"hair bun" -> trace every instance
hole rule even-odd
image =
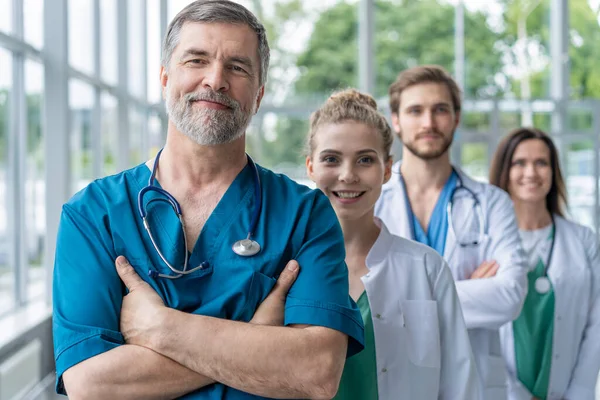
[[[346,104],[351,103],[367,106],[377,111],[377,104],[374,98],[367,94],[361,92],[355,89],[346,89],[341,91],[336,92],[331,95],[328,101],[338,104]]]

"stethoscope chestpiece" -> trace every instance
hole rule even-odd
[[[240,256],[248,257],[256,254],[260,252],[261,249],[260,245],[255,241],[247,238],[245,239],[239,240],[234,243],[232,247],[233,252]]]
[[[544,294],[550,291],[551,287],[550,279],[546,276],[540,276],[542,277],[538,277],[535,281],[535,287],[536,291],[540,294]]]

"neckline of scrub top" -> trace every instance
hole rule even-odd
[[[519,230],[523,249],[527,256],[528,264],[531,271],[536,268],[540,258],[546,267],[545,263],[548,259],[554,231],[554,225],[551,223],[543,228],[532,230]]]
[[[414,213],[408,197],[408,193],[406,193],[407,204],[410,211],[412,231],[414,240],[433,248],[440,254],[444,254],[445,247],[448,230],[448,225],[447,206],[451,199],[455,188],[458,182],[458,176],[454,168],[450,175],[442,188],[430,217],[426,232],[422,227],[418,219]]]
[[[190,266],[199,265],[204,261],[211,259],[216,249],[225,235],[221,235],[231,224],[235,220],[243,221],[239,213],[246,208],[253,206],[251,196],[254,192],[254,183],[252,175],[253,171],[248,162],[237,175],[225,192],[207,219],[195,243],[191,255],[188,249],[188,253]],[[148,167],[145,163],[140,165],[135,176],[139,186],[138,190],[146,187],[152,171]],[[172,240],[164,226],[165,215],[158,215],[154,217],[159,221],[158,228],[171,239],[171,246],[181,246]],[[156,178],[153,185],[162,188],[159,182]],[[173,211],[168,218],[177,218]],[[245,230],[251,229],[248,224]]]

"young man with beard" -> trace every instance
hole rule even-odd
[[[454,277],[479,374],[481,392],[485,400],[506,399],[506,377],[498,329],[519,315],[527,290],[526,269],[513,207],[509,196],[498,188],[473,180],[450,163],[449,150],[460,119],[461,106],[460,91],[456,83],[446,71],[437,66],[419,66],[402,72],[389,89],[393,127],[403,144],[402,162],[394,166],[395,175],[384,187],[376,207],[376,215],[384,221],[392,234],[413,239],[430,246],[443,256],[448,263]]]
[[[231,1],[199,0],[186,7],[171,21],[163,46],[161,80],[169,119],[166,145],[156,158],[125,172],[93,182],[63,206],[54,271],[54,336],[58,391],[74,398],[168,399],[329,398],[335,396],[346,357],[362,349],[363,331],[361,315],[349,296],[343,237],[337,219],[325,195],[255,165],[245,152],[245,130],[262,101],[269,60],[269,50],[263,25],[245,8]]]

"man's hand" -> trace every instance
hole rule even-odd
[[[116,271],[130,292],[124,297],[121,310],[120,323],[120,329],[127,344],[133,344],[146,347],[150,347],[152,334],[158,331],[161,326],[161,312],[166,308],[163,301],[153,288],[140,278],[128,261],[125,257],[119,256],[116,261]]]
[[[297,278],[299,271],[299,265],[295,260],[291,260],[282,271],[275,285],[269,294],[257,309],[250,323],[259,325],[282,326],[284,322],[284,314],[286,297],[289,290]]]
[[[469,279],[476,279],[489,278],[495,276],[499,268],[499,264],[494,260],[489,260],[491,261],[486,261],[482,262],[480,266],[478,266],[476,270],[472,273]]]

